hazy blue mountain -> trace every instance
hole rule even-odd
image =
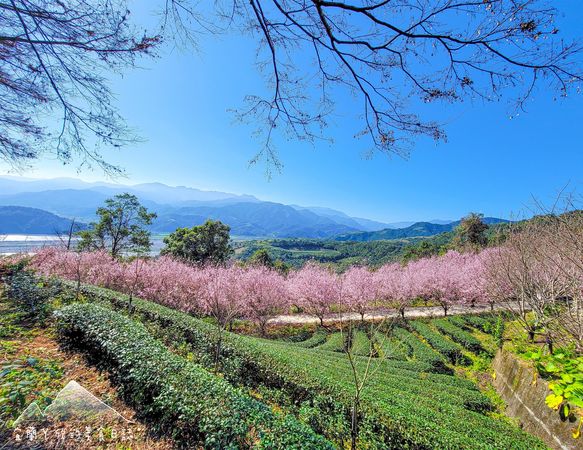
[[[35,192],[23,192],[10,195],[0,195],[0,205],[15,205],[41,209],[60,216],[70,218],[78,218],[84,221],[91,220],[95,213],[96,208],[102,204],[109,197],[102,193],[89,190],[64,189],[60,190],[50,190]]]
[[[67,232],[70,228],[71,224],[71,220],[67,219],[39,209],[19,206],[0,206],[0,234],[57,234]],[[85,224],[75,224],[80,228],[84,228]]]
[[[343,212],[328,208],[322,207],[304,207],[296,205],[289,205],[300,211],[310,211],[320,216],[332,219],[334,222],[345,225],[352,228],[363,231],[376,231],[388,227],[388,224],[366,219],[358,218],[349,216]]]
[[[320,216],[310,211],[296,209],[286,205],[269,202],[254,202],[250,203],[236,203],[228,205],[197,206],[180,208],[168,213],[160,214],[152,228],[155,232],[171,232],[177,227],[191,226],[201,223],[208,218],[222,221],[230,226],[232,235],[245,236],[282,237],[311,237],[315,238],[328,237],[343,233],[355,231],[359,229],[337,223],[329,218]]]
[[[386,240],[406,238],[431,236],[450,231],[459,225],[460,221],[456,221],[446,224],[439,224],[427,222],[417,222],[405,228],[393,229],[387,229],[371,232],[362,232],[348,233],[337,236],[333,239],[341,241],[363,241]],[[499,223],[508,221],[504,219],[489,217],[484,217],[484,222],[491,224]]]
[[[130,192],[143,199],[162,204],[177,204],[190,201],[200,202],[223,201],[227,200],[249,202],[258,201],[255,197],[248,195],[240,195],[215,191],[208,191],[182,186],[173,187],[158,183],[148,183],[132,185],[126,185],[115,183],[96,182],[92,183],[72,178],[36,179],[18,177],[2,176],[0,180],[0,195],[5,195],[46,191],[65,190],[89,190],[109,196],[124,192]]]
[[[222,221],[231,226],[233,235],[245,237],[288,237],[329,238],[340,235],[339,240],[373,240],[415,235],[424,236],[439,233],[441,224],[429,223],[425,226],[409,223],[384,223],[363,218],[352,217],[338,210],[320,207],[306,207],[261,201],[251,195],[241,195],[216,191],[207,191],[181,186],[172,187],[161,183],[149,183],[130,185],[101,182],[91,183],[71,178],[37,179],[0,176],[0,205],[36,208],[66,218],[88,223],[96,219],[95,211],[106,199],[123,192],[133,193],[150,210],[157,213],[158,217],[152,227],[152,232],[169,233],[177,228],[201,224],[208,218]],[[407,226],[412,229],[390,230]],[[448,225],[442,225],[448,230]]]

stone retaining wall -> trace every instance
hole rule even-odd
[[[507,403],[506,413],[511,417],[517,418],[526,431],[541,438],[546,444],[555,449],[583,449],[583,440],[579,439],[573,439],[572,434],[578,423],[563,422],[560,418],[558,412],[551,409],[545,404],[545,398],[550,393],[547,382],[539,377],[535,369],[509,352],[499,351],[493,362],[493,366],[496,376],[493,383],[498,392]]]

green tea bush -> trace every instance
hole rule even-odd
[[[403,343],[411,348],[412,355],[415,360],[429,364],[432,372],[448,374],[452,374],[453,370],[447,366],[446,361],[442,354],[437,352],[427,345],[419,340],[414,334],[403,328],[398,327],[393,330],[393,335]]]
[[[83,351],[102,368],[109,371],[115,383],[121,387],[122,396],[154,425],[157,431],[167,433],[184,445],[193,446],[202,444],[206,448],[306,448],[319,449],[332,448],[331,444],[292,417],[275,415],[267,406],[247,396],[240,390],[196,364],[190,363],[170,352],[166,347],[151,336],[142,324],[133,321],[120,314],[96,305],[79,305],[62,308],[57,314],[60,337],[69,345]]]
[[[539,440],[506,423],[489,417],[480,412],[491,408],[472,382],[444,374],[431,373],[433,366],[421,360],[407,361],[374,359],[379,366],[375,366],[374,375],[366,384],[359,410],[359,448],[382,449],[394,448],[423,449],[503,449],[532,450],[546,448]],[[264,386],[287,393],[286,397],[295,407],[295,414],[308,421],[316,433],[323,434],[340,448],[344,448],[349,442],[348,430],[354,389],[346,354],[302,348],[292,344],[225,333],[225,340],[221,356],[222,368],[225,378],[234,383],[252,387]],[[168,334],[173,341],[184,339],[189,342],[201,361],[205,361],[204,353],[213,354],[212,326],[191,316],[148,301],[136,299],[134,317],[159,324],[160,331]],[[120,294],[92,287],[84,287],[84,295],[124,310],[128,301]],[[409,333],[421,347],[435,354],[434,350]],[[362,356],[362,363],[369,359]]]
[[[466,330],[471,330],[471,328],[468,324],[465,317],[463,316],[449,316],[447,319],[449,322],[459,328]]]
[[[451,322],[450,319],[438,319],[431,322],[437,329],[451,338],[451,339],[459,344],[466,349],[476,354],[485,352],[480,341],[470,333],[458,327]]]
[[[379,357],[406,361],[412,352],[411,347],[396,338],[378,331],[374,333],[374,342],[377,348],[378,348]]]
[[[487,318],[480,316],[476,316],[473,315],[469,316],[464,316],[464,320],[466,324],[472,327],[489,334],[491,333],[492,319],[491,317]]]
[[[48,281],[39,278],[29,271],[21,270],[13,273],[7,280],[7,286],[6,295],[15,303],[16,307],[25,313],[28,318],[42,322],[47,318],[51,310],[51,301],[60,290],[58,286]]]
[[[436,350],[447,358],[451,363],[465,365],[469,364],[471,361],[464,355],[463,355],[461,347],[455,343],[449,340],[439,333],[435,331],[427,324],[419,321],[410,321],[409,326],[421,336]]]
[[[378,355],[376,348],[369,338],[366,332],[359,329],[353,329],[350,341],[351,350],[353,354],[357,355],[377,357]]]
[[[314,348],[321,350],[337,352],[344,352],[346,344],[347,333],[342,332],[334,332],[336,333],[329,334],[326,341],[320,345]]]
[[[312,348],[320,345],[327,341],[327,332],[323,330],[317,330],[313,335],[304,341],[296,342],[295,345],[305,348]]]

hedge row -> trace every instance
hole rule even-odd
[[[485,351],[480,341],[470,333],[456,326],[449,319],[438,319],[431,322],[438,330],[447,335],[454,341],[456,342],[466,349],[476,354],[478,354]]]
[[[432,347],[447,358],[451,363],[465,365],[469,364],[471,361],[463,354],[460,346],[444,337],[443,335],[435,331],[428,325],[420,321],[410,321],[407,325],[410,327],[426,340]]]
[[[411,347],[392,336],[379,332],[375,332],[374,339],[375,344],[379,350],[379,356],[386,358],[406,361],[412,352]]]
[[[365,389],[361,404],[360,433],[361,446],[366,448],[485,449],[532,449],[545,448],[538,440],[507,424],[465,408],[462,396],[467,397],[467,402],[471,403],[470,396],[480,403],[479,394],[471,382],[444,375],[413,371],[416,365],[431,367],[425,362],[378,360],[381,365]],[[266,386],[288,393],[288,398],[293,399],[301,417],[316,431],[334,440],[339,447],[346,445],[353,385],[347,360],[341,353],[304,349],[293,345],[226,333],[224,342],[222,358],[225,376],[248,386]],[[184,314],[153,303],[135,299],[134,304],[137,314],[159,325],[162,331],[175,341],[184,337],[205,359],[204,353],[213,351],[213,326]],[[125,297],[92,288],[87,293],[98,291],[95,296],[118,306],[126,306]],[[449,393],[451,397],[449,401],[438,401]]]
[[[466,317],[459,315],[461,316],[449,316],[447,320],[451,323],[459,328],[466,330],[471,331],[472,328],[469,324],[466,319]]]
[[[467,325],[468,325],[489,334],[492,332],[493,325],[496,320],[494,317],[489,317],[487,318],[479,316],[465,316],[464,319]]]
[[[445,358],[440,354],[427,345],[422,342],[414,335],[405,329],[400,327],[398,327],[393,330],[392,334],[404,344],[410,347],[414,359],[418,361],[426,363],[431,366],[431,371],[438,373],[452,374],[453,370],[447,366]]]
[[[294,343],[296,345],[300,347],[307,348],[312,348],[322,344],[327,341],[327,332],[323,330],[317,330],[314,334],[307,339],[306,340]]]
[[[376,349],[373,343],[369,338],[366,332],[359,329],[352,329],[351,346],[351,350],[354,355],[359,355],[367,357],[374,356],[378,356]]]
[[[326,342],[314,348],[321,350],[337,352],[343,352],[345,348],[347,335],[346,333],[336,332],[328,335]]]
[[[66,307],[57,312],[60,337],[69,345],[88,353],[90,359],[94,360],[109,371],[115,383],[121,386],[122,396],[150,420],[157,430],[168,433],[184,445],[202,445],[206,448],[293,448],[332,449],[332,445],[292,417],[275,415],[267,406],[249,397],[222,379],[210,373],[203,368],[171,353],[166,347],[151,336],[142,324],[133,321],[120,314],[96,305],[79,304]]]

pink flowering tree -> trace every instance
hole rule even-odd
[[[285,310],[289,304],[285,283],[285,279],[277,271],[261,266],[252,266],[244,270],[240,281],[244,304],[244,312],[245,316],[253,321],[259,328],[262,335],[266,335],[266,328],[269,318]]]
[[[364,322],[365,313],[370,310],[372,302],[376,299],[377,294],[374,276],[368,268],[355,266],[346,271],[341,278],[342,284],[342,301],[349,311],[358,313],[361,317],[361,322]]]
[[[396,263],[385,265],[375,272],[375,283],[379,298],[385,303],[397,309],[398,313],[404,318],[406,308],[408,307],[416,296],[412,285],[413,281],[411,276],[412,272],[409,266],[403,267]]]
[[[244,278],[243,269],[235,266],[229,268],[221,267],[207,267],[199,270],[202,276],[203,284],[200,294],[201,307],[204,313],[215,319],[216,331],[215,358],[215,370],[218,370],[220,358],[223,335],[228,325],[232,323],[236,318],[242,316],[244,309],[244,301],[245,295],[241,281]]]
[[[288,279],[288,286],[290,297],[309,314],[317,317],[320,321],[320,326],[324,326],[324,318],[331,312],[332,306],[341,302],[341,284],[337,275],[326,268],[313,263],[307,263],[303,268],[292,274]]]

